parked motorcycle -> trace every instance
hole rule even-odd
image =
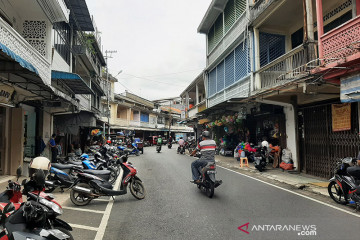
[[[266,149],[262,147],[263,148],[257,148],[256,153],[255,153],[253,158],[254,160],[254,165],[257,170],[261,172],[265,171],[266,169],[267,162],[266,161]]]
[[[121,180],[120,190],[118,191],[112,189],[112,185],[106,181],[96,176],[90,174],[79,172],[77,174],[77,178],[72,187],[70,194],[70,199],[75,205],[82,206],[89,204],[92,199],[97,198],[101,196],[114,196],[123,195],[127,193],[127,187],[129,184],[130,191],[133,196],[138,199],[142,199],[145,198],[146,192],[141,180],[136,176],[137,172],[136,168],[129,162],[127,162],[127,156],[125,155],[120,158],[118,163],[121,167],[120,174],[119,176]]]
[[[140,152],[138,148],[137,147],[137,143],[133,143],[131,144],[132,148],[128,148],[124,146],[121,145],[117,147],[119,150],[121,154],[135,155],[138,156],[140,155]]]
[[[222,180],[217,181],[215,177],[216,171],[216,164],[213,162],[208,162],[208,163],[205,167],[201,168],[199,168],[200,174],[201,172],[200,179],[200,183],[198,183],[192,182],[198,185],[197,186],[197,187],[202,190],[205,191],[206,195],[210,198],[212,198],[214,194],[214,189],[221,185],[222,184]]]
[[[185,154],[185,148],[182,144],[182,146],[179,146],[177,151],[179,152],[177,153],[184,154]]]
[[[25,187],[21,193],[21,186],[16,182],[9,181],[7,190],[1,194],[1,198],[2,203],[0,203],[1,215],[1,223],[4,228],[4,231],[0,233],[0,240],[13,237],[15,240],[14,232],[28,232],[25,234],[27,238],[20,238],[21,234],[19,235],[19,239],[73,239],[69,231],[72,231],[71,226],[62,220],[56,218],[61,215],[63,211],[59,203],[57,203],[52,195],[47,194],[42,191],[45,183],[45,176],[43,170],[38,170],[34,178],[29,181],[25,179],[21,184]],[[41,228],[45,230],[42,233],[46,232],[50,234],[40,234],[41,238],[32,238],[34,228]],[[28,200],[25,204],[22,199],[22,194],[26,195]],[[17,170],[18,178],[21,174],[21,168]],[[30,231],[31,235],[27,235]],[[53,238],[49,235],[54,235]],[[55,235],[51,233],[56,233]]]
[[[334,171],[334,176],[328,181],[330,182],[328,186],[328,192],[331,198],[337,203],[342,204],[346,204],[350,203],[352,204],[356,204],[356,209],[359,210],[360,208],[360,177],[357,172],[348,171],[348,168],[354,164],[358,160],[353,158],[349,157],[341,160],[337,164]]]

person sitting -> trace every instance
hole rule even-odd
[[[216,142],[210,138],[210,132],[206,131],[205,130],[202,134],[202,140],[198,145],[196,149],[191,153],[191,157],[195,155],[197,151],[200,151],[201,155],[202,156],[198,159],[192,162],[191,167],[192,173],[192,177],[194,181],[194,183],[199,184],[200,182],[200,174],[199,170],[200,166],[202,168],[206,166],[209,162],[214,162],[215,164],[215,156]]]

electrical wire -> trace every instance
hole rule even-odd
[[[140,79],[141,79],[154,82],[165,84],[170,85],[174,85],[183,87],[187,87],[185,85],[181,85],[173,83],[168,83],[164,82],[151,79],[137,76],[131,74],[123,73],[123,74],[133,77]]]

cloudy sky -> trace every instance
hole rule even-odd
[[[125,91],[125,87],[132,92],[150,100],[178,96],[201,72],[205,67],[206,58],[205,51],[206,44],[205,35],[197,33],[197,28],[212,0],[108,0],[104,1],[96,0],[87,0],[90,13],[94,16],[97,27],[101,32],[103,49],[117,51],[109,61],[109,70],[114,76],[122,69],[122,73],[117,77],[119,81],[114,92],[120,93]]]

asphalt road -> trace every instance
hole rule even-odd
[[[360,217],[334,208],[244,176],[220,167],[217,168],[217,178],[223,180],[223,185],[216,189],[214,197],[210,199],[194,185],[189,182],[191,178],[190,165],[194,158],[188,156],[176,154],[175,148],[171,149],[163,148],[161,153],[156,153],[154,147],[148,147],[140,157],[133,157],[129,159],[139,171],[138,176],[143,180],[148,196],[143,200],[137,200],[130,193],[116,198],[112,207],[103,239],[200,239],[337,239],[358,239],[360,222]],[[243,225],[243,232],[237,228]],[[316,230],[311,232],[306,230]]]

